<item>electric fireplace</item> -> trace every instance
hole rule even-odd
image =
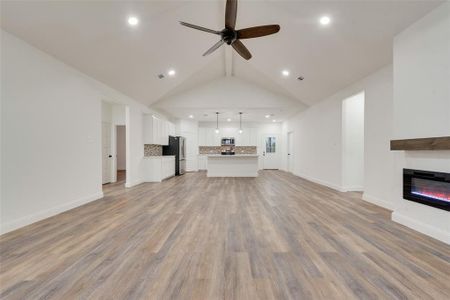
[[[407,169],[403,169],[403,198],[407,200],[413,201],[445,210],[450,211],[450,174],[448,173],[435,172]]]

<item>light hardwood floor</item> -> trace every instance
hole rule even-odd
[[[358,193],[341,193],[280,171],[263,171],[257,179],[243,178],[239,179],[207,178],[204,173],[190,173],[159,183],[147,183],[127,190],[120,184],[106,185],[104,198],[0,237],[1,262],[0,281],[0,299],[450,299],[450,246],[444,244],[390,221],[388,211],[362,201]]]

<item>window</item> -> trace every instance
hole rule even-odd
[[[276,137],[267,137],[266,140],[266,153],[275,153],[276,151]]]

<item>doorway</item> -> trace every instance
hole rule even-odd
[[[117,125],[116,128],[116,170],[117,168],[116,181],[119,182],[124,182],[126,178],[126,126],[124,125]]]
[[[105,100],[102,104],[101,120],[102,120],[101,134],[102,138],[101,148],[102,162],[102,184],[114,183],[118,181],[125,184],[126,178],[127,165],[127,159],[126,155],[127,151],[127,135],[126,106],[110,102]]]
[[[294,171],[294,157],[293,136],[293,132],[288,132],[287,139],[287,171],[291,173],[295,172]]]
[[[343,100],[342,107],[342,167],[342,188],[346,191],[363,191],[364,181],[364,107],[365,95],[363,91],[357,94]]]
[[[279,154],[278,156],[279,150],[278,144],[279,142],[278,135],[273,135],[268,134],[270,135],[265,135],[264,134],[262,143],[263,147],[263,169],[279,169]]]

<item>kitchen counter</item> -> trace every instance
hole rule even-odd
[[[259,155],[255,154],[242,154],[230,155],[212,154],[208,154],[207,157],[207,177],[258,177],[258,167]]]

